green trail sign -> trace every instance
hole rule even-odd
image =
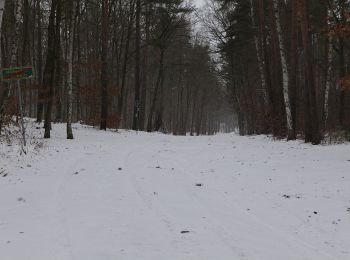
[[[8,68],[2,69],[2,80],[5,81],[20,80],[29,79],[33,77],[33,68],[31,67],[15,67],[11,68]]]

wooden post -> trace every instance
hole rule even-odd
[[[26,144],[25,130],[24,121],[23,109],[22,102],[22,98],[20,84],[20,80],[17,80],[17,91],[19,102],[20,113],[21,121],[21,126],[23,141],[24,146],[25,148]]]

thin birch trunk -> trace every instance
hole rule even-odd
[[[23,5],[22,0],[17,0],[16,3],[16,7],[15,20],[16,18],[15,25],[15,35],[12,43],[11,60],[11,66],[15,66],[18,65],[17,62],[18,47],[19,45],[20,27],[22,15],[22,9]]]
[[[333,61],[333,35],[331,35],[331,29],[332,23],[331,25],[332,10],[328,8],[328,22],[327,20],[328,26],[328,34],[329,32],[328,41],[327,64],[328,68],[327,66],[326,84],[324,96],[323,113],[323,124],[325,130],[327,126],[328,117],[329,113],[329,92],[331,88],[332,81]]]
[[[276,22],[278,40],[280,56],[281,56],[282,73],[283,79],[283,90],[284,104],[286,112],[287,125],[288,133],[288,139],[293,139],[293,124],[289,94],[289,75],[286,57],[286,53],[283,41],[283,37],[282,32],[280,17],[278,5],[278,0],[273,0],[274,7],[274,11]]]
[[[2,28],[3,14],[4,12],[5,0],[0,0],[0,37],[1,39]]]
[[[15,34],[12,41],[11,56],[11,66],[13,67],[17,65],[17,59],[19,40],[21,24],[22,9],[23,5],[22,0],[17,0],[15,6]],[[10,95],[13,84],[11,82],[8,87],[4,89],[0,102],[0,130],[2,125],[4,114],[5,116],[5,111]]]
[[[297,109],[297,100],[298,82],[299,84],[298,75],[299,62],[298,51],[298,12],[297,1],[292,1],[291,20],[290,44],[290,68],[291,66],[290,74],[289,89],[289,93],[293,123],[293,128],[294,132],[293,139],[296,139],[296,135],[297,117],[296,113]]]
[[[323,117],[324,123],[324,127],[326,127],[329,114],[329,94],[331,86],[331,80],[332,76],[331,76],[333,68],[332,69],[333,57],[333,48],[332,43],[333,37],[331,36],[329,36],[328,45],[327,62],[328,64],[326,82],[325,92],[324,109],[324,119]]]

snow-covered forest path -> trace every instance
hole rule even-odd
[[[65,141],[64,125],[54,125],[53,139],[44,144],[44,148],[35,156],[14,157],[11,151],[0,155],[0,259],[9,260],[25,259],[30,260],[72,259],[97,260],[121,259],[130,260],[197,260],[208,259],[233,260],[237,259],[256,260],[350,260],[350,145],[326,146],[314,146],[293,142],[274,141],[265,137],[239,137],[232,134],[207,137],[177,137],[164,135],[129,132],[103,132],[79,126],[75,127],[76,140]],[[1,146],[2,153],[13,148]]]

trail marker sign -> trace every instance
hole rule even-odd
[[[29,79],[33,77],[33,68],[31,67],[14,67],[12,68],[8,68],[2,69],[2,79],[3,81],[22,80]]]

